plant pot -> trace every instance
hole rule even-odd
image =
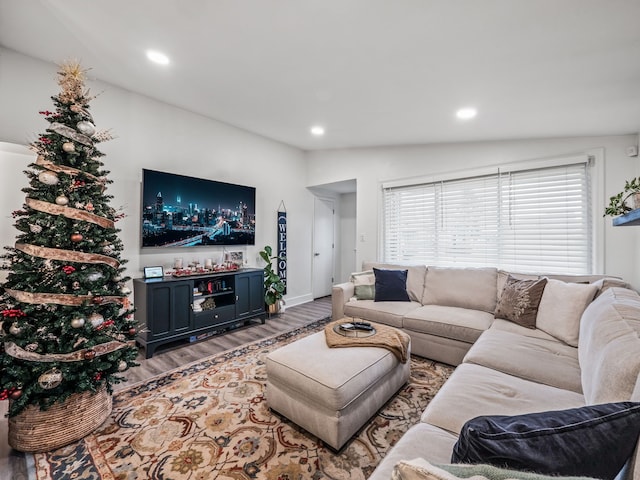
[[[269,315],[278,314],[280,310],[280,306],[279,302],[276,302],[276,303],[268,305],[267,312],[268,310]]]
[[[635,209],[639,209],[640,207],[640,193],[634,193],[630,196],[632,208]]]
[[[39,406],[31,405],[17,415],[8,419],[8,434],[10,447],[22,452],[45,452],[54,450],[79,440],[86,436],[102,425],[109,416],[112,409],[112,397],[103,386],[95,393],[89,391],[73,394],[63,402],[54,404],[46,410],[41,410]]]

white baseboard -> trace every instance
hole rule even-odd
[[[313,301],[313,297],[311,293],[300,296],[294,297],[285,297],[285,309],[289,307],[306,303]]]

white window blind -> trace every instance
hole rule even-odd
[[[504,172],[470,178],[383,188],[383,253],[385,261],[400,263],[422,263],[441,266],[494,266],[511,271],[584,274],[592,272],[592,233],[589,168],[586,162],[527,170]]]

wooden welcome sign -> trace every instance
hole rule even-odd
[[[283,201],[282,200],[277,215],[277,230],[278,234],[277,251],[277,271],[278,275],[285,285],[284,295],[287,293],[287,218],[286,209]]]

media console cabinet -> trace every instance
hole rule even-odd
[[[195,340],[223,327],[258,318],[265,324],[264,291],[264,271],[259,269],[246,268],[231,272],[209,273],[201,275],[184,277],[167,277],[155,279],[133,279],[135,315],[140,324],[137,342],[145,348],[146,358],[151,358],[156,348],[161,345],[183,339]]]

